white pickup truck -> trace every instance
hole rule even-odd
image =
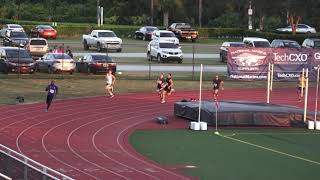
[[[107,30],[92,30],[91,34],[85,35],[83,35],[82,41],[84,49],[87,50],[91,47],[96,47],[97,51],[99,52],[103,50],[116,50],[117,52],[121,52],[122,50],[122,40],[116,36],[116,35],[113,31]]]

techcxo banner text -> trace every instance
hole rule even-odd
[[[260,80],[267,79],[268,68],[269,62],[274,65],[274,70],[273,75],[274,80],[285,81],[296,80],[303,68],[308,68],[310,73],[309,76],[311,81],[316,80],[317,72],[317,66],[320,65],[320,49],[292,48],[248,48],[230,47],[228,50],[228,74],[230,78],[242,80]]]

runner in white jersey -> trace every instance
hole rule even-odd
[[[106,88],[107,93],[109,93],[109,97],[112,98],[114,97],[113,90],[113,86],[115,82],[116,78],[115,77],[112,73],[112,70],[108,70],[107,74],[106,75],[106,85],[105,90]]]

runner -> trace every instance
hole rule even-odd
[[[213,80],[213,97],[214,101],[217,101],[218,93],[218,92],[220,88],[220,86],[223,91],[224,89],[223,84],[224,82],[220,79],[218,75],[217,74]]]
[[[114,90],[113,87],[116,79],[114,75],[112,74],[112,70],[108,70],[106,77],[106,85],[105,90],[106,88],[107,93],[109,93],[109,97],[112,98],[114,97],[113,90]]]
[[[168,75],[166,79],[165,84],[163,86],[162,94],[162,98],[161,103],[165,103],[166,95],[170,96],[174,91],[173,87],[174,83],[172,78],[172,74],[170,73],[168,73]]]
[[[53,79],[50,84],[47,86],[45,90],[48,91],[47,97],[46,101],[47,107],[45,110],[45,112],[49,112],[48,111],[51,105],[53,99],[58,93],[58,86],[55,85],[55,81]]]
[[[304,93],[306,81],[305,76],[303,73],[304,72],[300,72],[300,74],[298,80],[298,89],[297,87],[298,99],[300,103],[302,98],[303,98],[304,94],[303,91]]]
[[[164,77],[163,73],[160,73],[159,77],[157,81],[157,84],[156,91],[160,96],[160,98],[162,93],[161,92],[163,88],[164,81]]]

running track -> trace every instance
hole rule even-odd
[[[31,104],[10,106],[0,106],[0,138],[0,143],[9,147],[43,164],[59,171],[78,180],[103,179],[120,180],[124,179],[145,180],[157,180],[161,179],[170,180],[176,180],[190,179],[192,178],[182,174],[169,167],[163,167],[141,156],[129,145],[128,140],[129,135],[136,129],[163,128],[187,128],[187,122],[173,118],[173,103],[182,99],[197,98],[198,92],[187,91],[185,92],[178,92],[171,96],[166,104],[160,104],[158,96],[152,93],[144,94],[140,93],[134,94],[118,95],[111,99],[104,97],[94,97],[78,99],[55,101],[48,113],[44,113],[44,104],[39,103],[35,104]],[[248,100],[252,101],[265,102],[266,97],[266,93],[264,89],[243,89],[241,90],[226,90],[221,92],[220,99],[237,100]],[[297,101],[296,93],[294,88],[288,89],[275,89],[271,97],[271,102],[281,104],[293,105],[302,107],[303,103]],[[155,118],[162,115],[169,116],[171,121],[168,126],[162,126],[155,123]],[[313,110],[315,101],[311,99],[315,96],[315,89],[310,89],[309,109]],[[209,99],[211,96],[209,91],[203,93],[203,99]]]

